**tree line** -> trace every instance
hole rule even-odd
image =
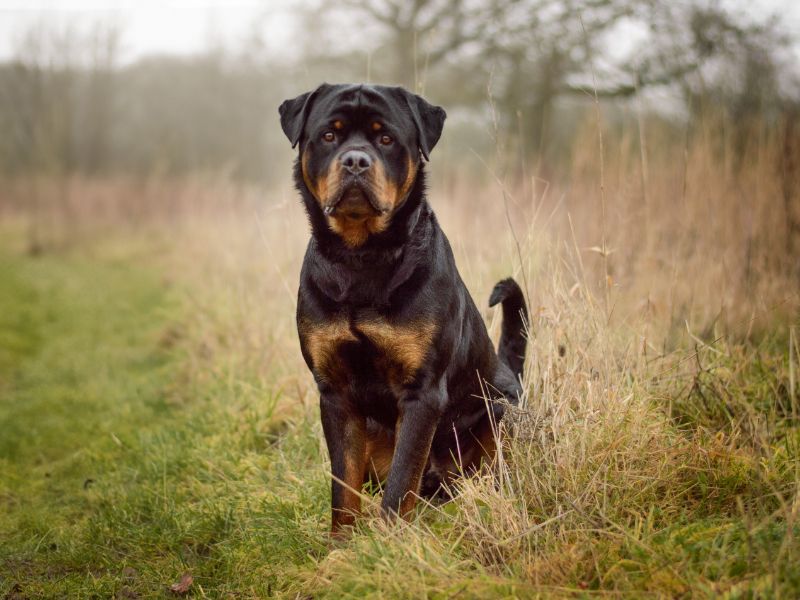
[[[448,126],[470,137],[469,121],[484,123],[525,159],[556,160],[558,147],[569,143],[576,112],[597,101],[614,106],[634,97],[667,98],[665,107],[649,101],[649,108],[685,119],[709,107],[726,112],[734,122],[772,122],[797,113],[800,84],[792,53],[793,38],[782,28],[780,15],[757,16],[736,12],[716,2],[635,0],[346,0],[340,3],[310,3],[297,13],[295,36],[298,44],[290,59],[272,57],[258,36],[236,51],[217,48],[195,56],[151,56],[123,66],[119,61],[123,28],[97,26],[92,31],[41,26],[31,29],[18,45],[16,57],[0,66],[0,168],[6,174],[33,173],[107,173],[168,174],[223,168],[238,178],[269,180],[285,171],[284,145],[275,125],[275,108],[282,99],[321,81],[366,80],[405,85],[447,106],[456,117]]]

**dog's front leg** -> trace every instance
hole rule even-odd
[[[429,455],[433,437],[441,415],[442,392],[416,395],[406,400],[401,401],[399,427],[396,433],[396,446],[386,488],[381,505],[382,512],[387,516],[397,513],[404,517],[413,509],[419,492],[422,477]]]
[[[351,525],[360,511],[361,504],[360,497],[366,466],[366,432],[365,419],[348,401],[337,394],[323,391],[320,398],[321,418],[331,463],[332,481],[332,505],[331,534],[336,537],[342,535],[341,526]]]

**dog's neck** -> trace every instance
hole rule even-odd
[[[424,164],[420,163],[414,183],[405,201],[394,213],[386,230],[369,236],[363,244],[354,248],[348,246],[340,236],[331,230],[328,221],[319,204],[308,188],[303,178],[299,158],[295,164],[294,177],[296,187],[300,193],[311,227],[311,232],[318,252],[331,262],[356,270],[390,267],[403,261],[405,248],[417,238],[424,234],[427,222],[433,215],[425,197],[425,179]]]

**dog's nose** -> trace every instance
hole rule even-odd
[[[354,175],[357,175],[365,171],[371,167],[372,163],[372,159],[366,152],[359,150],[349,150],[342,155],[340,159],[345,169],[350,173]]]

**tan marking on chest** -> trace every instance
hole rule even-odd
[[[354,248],[364,244],[371,234],[379,233],[385,230],[388,224],[389,219],[388,215],[377,215],[364,218],[353,219],[345,216],[338,216],[328,217],[328,222],[331,229],[341,237],[347,246]]]
[[[375,357],[375,365],[379,372],[386,377],[389,383],[400,384],[410,382],[423,363],[431,345],[436,328],[433,323],[419,322],[406,325],[395,325],[381,319],[358,321],[353,328],[380,350],[380,355]],[[328,377],[339,379],[342,371],[337,354],[340,345],[347,342],[356,342],[360,339],[351,329],[348,321],[341,320],[319,324],[301,323],[299,330],[306,349],[311,358],[314,370]]]
[[[339,345],[345,342],[355,342],[357,338],[350,329],[348,322],[343,320],[318,324],[302,323],[299,328],[301,337],[304,341],[307,351],[311,358],[315,370],[323,373],[332,371],[336,358],[335,354]]]
[[[396,383],[407,383],[412,379],[423,363],[431,345],[435,331],[435,325],[431,323],[418,322],[407,325],[394,325],[383,320],[359,322],[355,327],[376,346],[380,349],[389,363],[388,368],[389,379]]]

